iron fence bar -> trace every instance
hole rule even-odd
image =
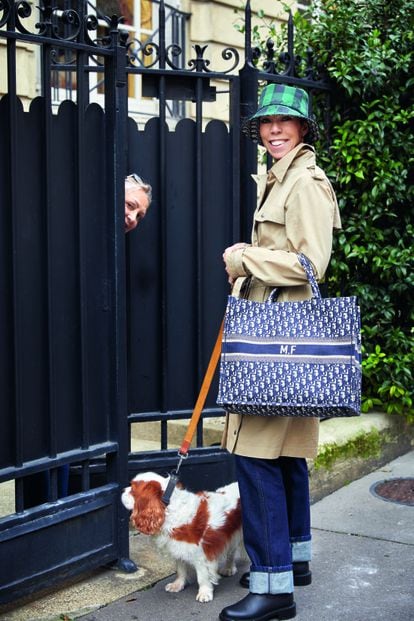
[[[162,214],[160,223],[161,249],[161,272],[160,276],[161,290],[161,303],[160,308],[161,320],[161,401],[160,405],[161,411],[166,411],[167,407],[169,391],[168,380],[168,327],[167,284],[167,219],[168,215],[167,208],[167,200],[166,173],[167,169],[165,152],[166,148],[166,92],[165,77],[161,76],[159,83],[159,151],[160,173],[159,177],[160,189],[161,211]],[[161,442],[164,449],[167,445],[168,438],[167,431],[167,425],[165,421],[161,426]]]
[[[180,11],[164,3],[159,2],[160,5],[163,4],[164,8],[167,7],[171,8],[171,10],[165,18],[164,29],[165,33],[165,26],[170,19],[172,24],[174,20],[179,14],[181,20],[184,21],[189,18],[191,14]],[[151,35],[145,42],[147,44],[153,43],[156,38],[156,36],[161,30],[161,26],[153,31]],[[174,33],[174,26],[171,27]],[[151,0],[154,2],[155,4],[155,0]],[[173,39],[174,43],[176,41]]]
[[[191,16],[191,13],[186,12],[181,10],[176,7],[165,2],[163,2],[163,3],[165,7],[175,11],[176,13],[181,14],[188,18]],[[155,4],[162,4],[160,3],[164,0],[152,0],[152,3]]]
[[[95,56],[101,56],[106,57],[111,56],[111,52],[107,47],[91,46],[90,44],[62,39],[57,39],[50,36],[42,36],[34,34],[28,34],[12,31],[7,31],[1,31],[1,37],[10,40],[17,40],[26,42],[32,44],[43,44],[67,49],[78,50],[83,50]]]
[[[9,213],[9,221],[11,236],[10,263],[9,270],[13,301],[10,312],[13,323],[12,329],[11,350],[14,387],[13,393],[14,427],[14,462],[17,467],[21,466],[23,462],[23,428],[21,398],[21,380],[22,376],[20,360],[16,353],[20,340],[19,328],[21,324],[18,319],[19,305],[17,299],[17,262],[19,258],[17,239],[17,221],[13,208],[15,201],[18,169],[16,148],[17,142],[16,136],[17,120],[16,102],[17,98],[16,87],[16,40],[9,38],[7,42],[7,62],[8,106],[9,120],[8,136],[9,198],[7,202]],[[20,513],[24,510],[23,485],[22,481],[17,481],[15,487],[15,510]],[[15,14],[11,10],[7,28],[14,31],[15,25]]]
[[[203,200],[203,143],[202,139],[203,133],[202,128],[203,116],[202,94],[203,82],[202,78],[198,77],[196,83],[196,158],[195,167],[196,189],[196,279],[197,284],[202,281],[202,262],[204,250],[202,230]],[[203,367],[203,344],[201,327],[203,326],[203,305],[201,287],[197,286],[196,307],[197,353],[197,358],[196,389],[201,385],[205,370]],[[203,441],[203,426],[201,417],[197,425],[196,442],[197,446],[201,446]]]
[[[81,467],[81,490],[84,491],[89,491],[90,487],[90,460],[88,459],[83,461]]]
[[[128,425],[127,416],[126,305],[124,212],[124,183],[127,159],[126,127],[127,123],[127,79],[125,57],[125,48],[120,45],[116,17],[111,22],[110,34],[113,53],[106,61],[105,71],[106,149],[107,162],[106,177],[107,194],[111,210],[108,237],[113,241],[109,258],[109,270],[114,283],[114,290],[112,296],[112,341],[113,361],[111,371],[113,378],[111,385],[110,427],[107,432],[111,435],[115,433],[120,449],[114,454],[106,455],[106,469],[108,480],[122,486],[128,482]],[[136,566],[129,558],[129,514],[119,503],[115,506],[116,516],[117,566],[125,571],[131,572],[136,570]]]
[[[0,518],[0,543],[14,538],[18,535],[21,536],[34,528],[36,520],[45,518],[54,524],[61,522],[67,521],[70,516],[76,517],[91,511],[91,505],[95,508],[108,503],[108,498],[117,493],[116,485],[112,484],[106,484],[97,490],[93,490],[84,496],[82,505],[79,507],[79,497],[76,495],[59,499],[52,508],[43,506],[35,507],[30,510],[30,515],[31,519],[27,522],[27,516],[22,514],[9,516]],[[87,502],[84,501],[86,496]]]
[[[232,220],[232,232],[233,240],[241,239],[241,227],[240,206],[241,202],[240,187],[241,156],[240,151],[240,117],[239,113],[240,107],[240,80],[238,79],[229,83],[230,89],[230,128],[232,151],[232,195],[233,199],[231,212]]]
[[[249,241],[252,218],[256,202],[256,185],[250,175],[257,171],[257,150],[254,144],[246,136],[240,135],[240,195],[241,201],[240,206],[241,228],[241,233],[243,241]],[[253,54],[251,46],[251,9],[250,0],[248,0],[245,9],[245,55],[244,64],[240,72],[240,112],[241,122],[249,116],[254,110],[257,100],[257,71],[253,64]]]
[[[72,79],[71,73],[65,72],[65,80],[66,96],[68,99],[72,99],[73,90]],[[81,21],[82,23],[85,12],[85,4],[82,2],[79,7],[79,12],[81,15]],[[71,0],[64,0],[65,9],[68,10],[71,8]],[[66,49],[64,51],[65,61],[70,59],[70,50]],[[79,34],[79,38],[83,39],[84,35],[84,31],[82,29]],[[67,36],[69,36],[69,25],[65,25],[65,29],[67,29]],[[83,55],[83,52],[79,52],[77,58],[77,65],[79,62],[79,55]],[[67,87],[69,83],[69,88]]]
[[[55,326],[53,268],[54,259],[53,254],[53,243],[51,185],[50,176],[52,158],[51,151],[51,123],[52,119],[51,106],[51,47],[47,44],[41,47],[41,66],[43,93],[42,121],[44,152],[43,150],[42,173],[43,188],[42,203],[44,208],[43,219],[43,228],[45,235],[46,243],[44,265],[46,277],[46,311],[47,357],[46,362],[48,387],[46,391],[47,397],[46,402],[48,426],[48,445],[49,457],[57,457],[57,409],[55,351],[55,343],[56,331]],[[50,501],[56,501],[58,496],[57,472],[53,467],[50,471]]]
[[[181,64],[183,68],[186,66],[186,45],[185,47],[186,39],[186,33],[185,20],[181,20],[180,24],[176,27],[180,29],[180,46],[182,50],[182,60]],[[183,116],[185,112],[185,102],[178,102],[178,115]]]
[[[77,155],[76,178],[77,211],[78,243],[77,254],[79,282],[79,302],[78,309],[80,325],[79,335],[80,343],[80,383],[81,417],[81,433],[82,449],[88,448],[90,442],[89,423],[90,414],[89,409],[88,346],[87,337],[88,333],[87,316],[88,283],[85,268],[85,259],[88,240],[86,228],[84,224],[84,216],[88,208],[84,200],[84,190],[86,186],[85,171],[86,155],[85,150],[85,113],[89,95],[86,80],[89,76],[84,71],[88,57],[84,50],[79,50],[77,54],[76,70],[77,94],[76,121],[77,143],[76,141]],[[80,9],[80,17],[82,24],[85,16],[85,5],[82,1]],[[82,470],[83,476],[88,478],[85,472],[86,466]],[[80,37],[84,36],[82,31]]]
[[[247,0],[245,8],[245,20],[244,43],[245,63],[251,63],[252,59],[251,36],[251,0]]]
[[[7,76],[8,90],[8,94],[14,98],[16,95],[16,41],[17,37],[12,37],[11,35],[15,34],[15,15],[14,11],[10,11],[9,19],[7,25],[7,31],[2,31],[2,36],[8,35],[7,44],[7,64],[8,72]]]
[[[82,49],[77,51],[77,57],[76,61],[77,69],[76,79],[77,101],[79,110],[78,113],[82,112],[79,118],[83,118],[84,111],[89,102],[88,100],[89,82],[89,75],[85,72],[85,68],[88,64],[89,56],[87,51]],[[83,24],[86,18],[85,3],[81,1],[79,11],[80,22]],[[81,29],[79,36],[79,43],[84,43],[85,36],[84,29]]]
[[[85,160],[83,156],[84,150],[84,132],[85,128],[84,117],[84,110],[82,104],[82,99],[78,97],[77,118],[77,143],[78,159],[76,175],[77,179],[77,189],[76,187],[78,210],[78,255],[79,293],[79,304],[78,308],[80,323],[79,337],[80,339],[80,354],[81,358],[80,371],[81,419],[81,434],[82,448],[88,448],[90,440],[89,424],[89,380],[88,375],[87,308],[88,288],[87,277],[85,271],[85,255],[87,240],[87,230],[83,223],[84,218],[82,216],[87,208],[83,199],[83,190],[85,186],[84,166]]]
[[[294,29],[292,12],[289,10],[288,25],[288,57],[290,61],[289,70],[293,76],[295,73],[295,66],[294,43]]]
[[[159,175],[161,212],[160,224],[161,250],[161,267],[160,282],[161,294],[160,317],[161,333],[160,337],[161,341],[161,400],[160,407],[161,411],[166,411],[167,407],[169,391],[168,380],[168,359],[167,354],[168,342],[167,325],[168,327],[167,316],[168,312],[167,303],[167,219],[168,215],[167,208],[167,199],[166,176],[167,171],[166,148],[166,84],[164,75],[160,75],[159,86],[159,162],[160,173]],[[165,70],[166,63],[165,58],[165,6],[163,0],[161,0],[159,7],[159,24],[160,34],[159,41],[160,51],[159,66],[161,70]],[[167,439],[167,428],[166,424],[162,428],[162,442],[166,447]]]
[[[1,469],[0,474],[0,483],[7,481],[14,477],[19,478],[27,475],[42,471],[55,465],[58,466],[78,461],[92,459],[106,453],[115,453],[119,451],[119,443],[108,441],[92,445],[86,449],[76,449],[58,454],[57,458],[52,458],[46,457],[30,461],[26,461],[24,465],[18,466],[15,465]]]
[[[160,77],[182,77],[201,78],[212,81],[218,79],[224,79],[229,82],[240,79],[234,74],[227,74],[223,76],[223,73],[211,71],[206,72],[204,71],[198,71],[187,69],[175,69],[165,68],[165,63],[163,68],[156,69],[133,66],[127,66],[127,73],[138,73],[144,75],[150,75]],[[96,71],[96,68],[87,68],[86,71]],[[101,71],[99,68],[97,71]]]
[[[186,410],[179,410],[169,411],[162,413],[158,411],[154,412],[134,413],[129,414],[128,418],[130,423],[153,422],[158,422],[172,420],[181,420],[191,418],[192,414],[191,408]],[[207,408],[203,410],[203,418],[207,418],[224,416],[223,410],[219,408]]]
[[[287,75],[282,75],[269,73],[258,71],[257,76],[258,81],[264,81],[269,83],[273,82],[283,84],[298,86],[305,89],[312,89],[329,92],[332,89],[329,83],[322,81],[316,81],[305,78],[300,78]]]
[[[193,71],[186,69],[148,69],[143,67],[131,66],[126,67],[127,73],[144,75],[163,76],[168,78],[172,76],[179,77],[189,77],[196,78],[200,77],[207,80],[223,79],[223,73],[210,71],[212,72]],[[104,73],[104,69],[103,66],[94,66],[88,65],[84,67],[84,73]],[[75,72],[76,68],[72,65],[62,64],[58,66],[60,69]],[[225,79],[231,82],[238,79],[238,76],[234,75],[225,75]],[[222,93],[228,93],[227,89],[222,91],[217,91],[217,94]],[[309,82],[315,89],[316,87],[314,82]],[[270,78],[269,74],[262,74],[268,78]]]
[[[133,454],[131,461],[135,471],[145,471],[148,467],[149,461],[152,469],[164,468],[166,472],[177,465],[177,448],[162,451],[143,451],[138,454]],[[191,447],[189,458],[185,465],[193,465],[203,463],[203,461],[211,461],[212,457],[224,462],[229,458],[229,455],[218,446],[198,447]]]
[[[255,181],[251,178],[251,174],[257,172],[257,148],[250,139],[243,135],[240,138],[240,196],[241,200],[240,207],[241,228],[242,240],[248,242],[250,239],[252,218],[257,198],[257,191]],[[244,66],[241,72],[240,97],[241,123],[251,114],[257,100],[257,85],[256,76],[253,69],[249,66]]]

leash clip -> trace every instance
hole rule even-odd
[[[188,454],[184,454],[178,451],[179,461],[176,470],[171,472],[169,476],[169,480],[164,494],[161,499],[164,504],[168,506],[170,502],[172,494],[179,480],[178,473],[182,464],[183,460],[188,459]]]

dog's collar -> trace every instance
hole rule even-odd
[[[169,505],[172,494],[176,486],[178,481],[178,477],[176,473],[171,473],[170,476],[166,489],[161,499],[163,503],[167,506]]]

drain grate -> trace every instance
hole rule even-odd
[[[409,477],[407,478],[397,478],[381,481],[374,484],[370,489],[371,493],[380,498],[387,501],[410,506],[414,506],[414,478]]]

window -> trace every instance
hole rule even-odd
[[[105,16],[120,15],[125,19],[120,26],[121,30],[128,33],[128,38],[131,43],[129,49],[136,57],[135,66],[140,68],[154,64],[154,69],[159,68],[156,57],[159,40],[159,0],[87,0],[86,14],[98,18],[98,29],[89,31],[88,35],[94,40],[107,36],[108,32]],[[52,99],[56,108],[63,99],[76,100],[77,94],[76,55],[69,49],[57,48],[53,58],[52,83]],[[174,56],[170,48],[169,57],[176,67],[185,68],[186,23],[190,15],[179,10],[179,0],[174,0],[175,5],[165,3],[165,42],[167,49],[174,43],[183,52]],[[138,73],[130,73],[128,77],[128,104],[129,114],[139,122],[145,122],[147,118],[158,114],[158,102],[156,98],[142,96],[142,76]],[[88,58],[90,69],[85,75],[90,101],[94,101],[103,106],[104,75],[99,66],[104,61],[98,54]],[[78,4],[84,0],[58,0],[58,10],[55,15],[56,22],[62,30],[61,34],[64,38],[75,33],[69,29],[76,27],[69,24],[63,24],[59,18],[64,10],[71,9],[78,13]],[[171,101],[168,106],[171,118],[176,119],[182,116],[185,102]],[[148,55],[143,53],[146,43],[154,43],[154,53]]]

